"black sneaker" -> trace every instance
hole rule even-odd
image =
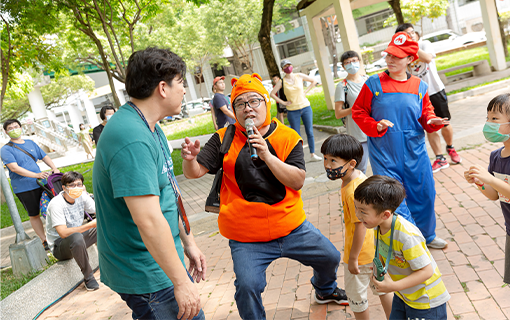
[[[42,243],[45,250],[46,251],[50,251],[50,249],[47,241],[46,240]]]
[[[348,306],[349,305],[346,294],[344,290],[337,287],[332,294],[322,297],[316,292],[315,295],[315,301],[319,304],[325,304],[331,302],[336,302],[336,303],[341,305]]]
[[[97,290],[99,289],[99,285],[94,277],[93,276],[88,279],[85,279],[85,286],[87,290],[92,291]]]

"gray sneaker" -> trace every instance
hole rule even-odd
[[[85,279],[85,286],[87,290],[92,291],[97,290],[99,289],[99,285],[94,276],[89,277],[91,278]]]
[[[430,248],[437,249],[442,249],[446,248],[448,244],[447,243],[446,241],[436,236],[436,238],[428,244],[426,245]]]

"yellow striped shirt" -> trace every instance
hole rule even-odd
[[[426,242],[422,234],[417,227],[402,217],[398,216],[395,224],[393,240],[393,252],[388,269],[388,273],[391,277],[393,281],[398,281],[410,275],[415,271],[424,268],[431,263],[434,270],[432,277],[422,283],[395,293],[409,306],[416,309],[427,309],[436,307],[442,305],[451,298],[441,278],[441,274],[436,263],[426,245]],[[379,252],[385,264],[390,241],[390,230],[385,235],[379,235]],[[374,229],[374,237],[377,237],[377,229]]]

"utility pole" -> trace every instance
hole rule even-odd
[[[31,238],[25,233],[9,183],[3,167],[3,162],[0,161],[1,166],[0,171],[0,175],[1,189],[5,197],[8,207],[16,232],[16,242],[9,246],[9,251],[13,273],[13,274],[17,276],[41,269],[41,268],[47,264],[47,257],[43,246],[38,238]]]

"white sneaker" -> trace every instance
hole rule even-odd
[[[435,238],[435,239],[428,244],[427,245],[428,247],[436,249],[443,249],[448,245],[446,241],[438,237]]]
[[[314,153],[311,157],[311,161],[314,162],[322,161],[323,159],[315,154]]]

